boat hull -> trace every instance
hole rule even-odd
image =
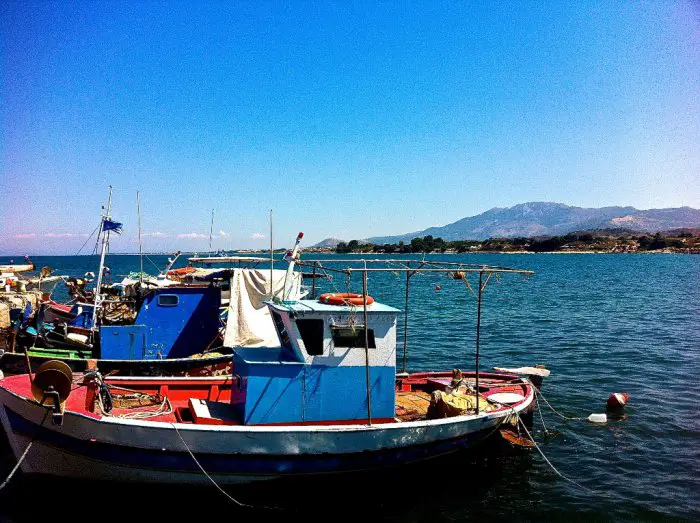
[[[35,403],[0,388],[0,417],[16,457],[20,457],[31,440],[34,445],[20,466],[25,473],[54,475],[82,479],[192,484],[208,482],[192,455],[217,483],[232,484],[288,477],[365,471],[410,463],[433,458],[467,448],[494,433],[513,412],[509,410],[435,420],[367,425],[267,426],[218,426],[131,420],[120,418],[98,418],[67,412],[62,426],[54,426],[48,421],[41,425],[46,410]],[[533,401],[532,392],[527,399],[513,409],[518,412],[526,410]]]

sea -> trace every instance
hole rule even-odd
[[[262,520],[439,522],[454,521],[700,521],[700,328],[700,256],[674,254],[425,254],[427,260],[496,265],[534,271],[533,275],[503,274],[490,279],[483,295],[480,349],[480,370],[541,364],[552,371],[541,389],[551,408],[541,401],[541,415],[535,414],[533,429],[540,451],[512,449],[497,436],[481,447],[435,460],[376,473],[264,483],[226,489],[226,495],[214,487],[178,487],[77,482],[59,479],[25,477],[18,472],[0,492],[0,521],[42,521],[58,517],[78,517],[92,520],[159,517],[173,521],[258,521]],[[461,281],[444,274],[417,274],[410,279],[406,357],[407,371],[473,369],[475,365],[476,303],[477,274]],[[369,293],[376,299],[405,311],[405,273],[383,272],[368,275]],[[50,266],[56,274],[80,276],[99,267],[96,256],[34,257],[37,267]],[[362,292],[360,277],[329,273],[332,277],[305,281],[310,291]],[[622,415],[601,425],[585,420],[591,413],[604,413],[609,394],[626,391],[630,400]],[[124,255],[107,257],[111,280],[117,281],[129,272],[141,270],[142,258]],[[165,266],[168,256],[144,256],[143,271],[155,274]],[[404,314],[399,315],[397,368],[404,367]],[[4,480],[16,462],[4,442],[0,480]],[[321,259],[328,268],[342,266],[338,256],[307,253],[301,260]],[[370,259],[405,260],[406,256],[371,254]],[[58,287],[53,297],[65,298],[65,290]],[[344,260],[361,256],[343,255]]]

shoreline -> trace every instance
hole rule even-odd
[[[478,251],[452,252],[429,252],[401,253],[369,252],[361,252],[339,253],[329,250],[301,250],[308,254],[368,255],[375,256],[401,256],[422,254],[459,255],[482,255],[487,254],[510,255],[536,255],[540,254],[553,255],[575,255],[579,254],[590,255],[619,255],[623,254],[640,255],[670,254],[687,255],[700,255],[700,251],[685,252],[669,250],[636,251],[626,252],[602,251],[591,250],[563,251]],[[30,257],[80,257],[99,256],[93,254],[29,254]],[[265,255],[269,260],[269,251],[232,251],[232,256],[241,255]],[[156,252],[152,253],[143,253],[144,256],[172,256],[173,253]],[[109,256],[139,256],[139,253],[110,253]],[[199,253],[181,253],[183,259]],[[0,258],[18,258],[18,255],[0,255]],[[274,254],[280,254],[285,251],[281,251]]]

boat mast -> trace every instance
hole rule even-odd
[[[103,235],[99,270],[95,292],[95,297],[92,320],[92,328],[93,332],[96,328],[97,312],[100,306],[101,296],[101,287],[103,276],[105,256],[109,241],[109,230],[104,231],[104,223],[106,219],[111,219],[112,186],[110,184],[109,189],[109,194],[106,214],[102,214],[100,228]]]

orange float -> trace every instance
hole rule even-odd
[[[319,302],[331,305],[348,305],[361,306],[365,304],[370,305],[374,302],[374,298],[368,295],[364,296],[359,294],[351,293],[323,293],[319,298]]]
[[[185,267],[181,268],[175,269],[168,271],[168,275],[179,276],[181,276],[192,273],[196,271],[196,268],[192,267]]]

